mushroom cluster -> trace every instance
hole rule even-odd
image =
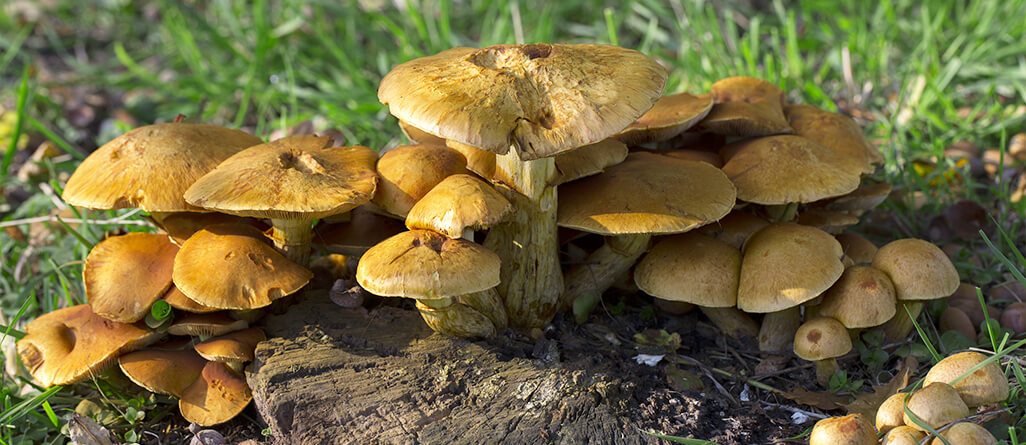
[[[997,361],[992,360],[980,353],[969,351],[954,354],[939,361],[927,373],[920,388],[909,392],[897,392],[882,402],[876,412],[875,425],[860,414],[829,418],[817,422],[810,437],[810,445],[840,444],[891,445],[913,445],[923,443],[930,436],[934,437],[929,443],[935,445],[945,443],[941,438],[952,444],[997,444],[997,439],[983,427],[967,419],[975,409],[1004,402],[1009,396],[1009,382]],[[878,432],[885,435],[877,441]]]

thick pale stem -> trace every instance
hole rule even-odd
[[[768,215],[772,221],[781,222],[786,222],[794,220],[797,216],[798,203],[787,203],[789,204],[771,205],[766,206],[766,210]]]
[[[801,318],[799,305],[791,308],[780,311],[765,314],[759,332],[759,350],[763,352],[793,351],[794,336],[801,323]]]
[[[468,338],[489,337],[495,335],[497,331],[492,321],[482,313],[467,305],[457,302],[452,298],[444,298],[440,299],[418,299],[416,305],[422,317],[431,329],[444,335],[461,338]]]
[[[829,378],[839,370],[839,366],[835,358],[831,358],[829,359],[815,361],[815,365],[817,380],[819,384],[825,387],[829,387]]]
[[[899,301],[897,304],[897,309],[894,316],[882,325],[883,332],[884,332],[886,341],[891,342],[902,340],[910,333],[914,326],[912,320],[918,317],[921,312],[923,307],[923,303],[918,301]],[[906,307],[911,314],[911,319],[905,309]]]
[[[310,246],[313,234],[311,221],[305,220],[281,219],[272,219],[272,239],[277,250],[293,262],[305,267],[309,264],[310,250]]]
[[[474,230],[470,228],[466,228],[463,230],[462,239],[472,242],[475,242],[474,235],[475,237]]]
[[[504,329],[508,326],[508,318],[503,301],[496,290],[494,288],[483,291],[467,294],[457,297],[457,301],[466,305],[476,310],[484,315],[491,320],[497,331]]]
[[[700,309],[724,334],[736,339],[744,337],[756,337],[759,333],[759,325],[745,313],[734,307],[723,307],[713,308],[700,306]]]
[[[606,290],[624,273],[630,269],[647,249],[651,236],[647,234],[630,234],[617,236],[608,238],[606,243],[586,258],[584,262],[570,269],[565,276],[565,291],[561,297],[559,310],[566,310],[572,307],[574,299],[587,294],[596,294],[600,296]]]
[[[497,157],[495,180],[508,187],[496,187],[514,206],[517,210],[510,220],[492,228],[484,242],[484,246],[499,255],[502,260],[501,283],[497,289],[504,300],[511,326],[524,331],[543,327],[551,321],[563,289],[563,278],[559,262],[556,219],[557,195],[555,187],[546,185],[555,173],[554,158],[547,158],[523,162],[519,160],[514,147],[509,154]]]

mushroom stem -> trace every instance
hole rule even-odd
[[[799,306],[794,307],[775,312],[765,313],[759,332],[759,351],[764,352],[787,351],[790,353],[793,349],[793,343],[796,332],[801,323],[801,316]]]
[[[475,234],[473,229],[469,228],[465,228],[463,231],[462,238],[468,241],[473,242],[475,241]]]
[[[490,319],[470,306],[454,301],[460,297],[448,298],[434,299],[416,299],[416,306],[420,312],[422,317],[431,329],[444,335],[461,338],[468,338],[489,337],[495,335],[496,327]]]
[[[276,249],[290,260],[300,265],[305,267],[309,264],[310,250],[310,246],[313,235],[311,222],[307,220],[285,219],[272,219],[272,239]]]
[[[502,298],[499,295],[495,288],[491,288],[483,291],[462,295],[456,298],[458,302],[466,305],[476,310],[484,315],[491,320],[497,331],[504,329],[508,326],[508,318]]]
[[[815,365],[817,380],[819,384],[825,387],[829,387],[829,381],[831,376],[839,370],[839,366],[835,358],[828,358],[830,359],[819,360],[815,361]]]
[[[767,205],[766,208],[767,213],[771,220],[775,222],[786,222],[794,220],[797,216],[798,203],[787,203],[789,204],[775,205]]]
[[[556,174],[554,158],[546,158],[530,161],[520,161],[516,147],[511,147],[508,154],[497,156],[495,180],[506,187],[496,187],[518,209],[508,222],[492,227],[483,245],[494,252],[502,259],[501,282],[497,290],[504,299],[511,326],[526,331],[535,328],[543,327],[551,321],[563,289],[563,277],[559,262],[556,218],[557,206],[556,188],[548,185],[549,181]]]
[[[921,312],[923,307],[923,303],[919,301],[898,301],[895,315],[882,326],[886,341],[892,342],[904,339],[910,332],[913,328],[912,320],[918,317]],[[905,307],[911,314],[911,319],[905,309]]]
[[[611,286],[619,277],[633,266],[641,255],[647,250],[651,235],[647,234],[630,234],[608,237],[606,243],[586,258],[584,262],[570,269],[565,276],[565,290],[560,299],[560,311],[570,309],[575,299],[587,294],[595,294],[600,295]]]
[[[744,337],[756,337],[759,332],[759,325],[745,313],[733,306],[729,307],[709,307],[699,306],[701,311],[709,318],[711,322],[721,330],[724,334],[736,339]]]

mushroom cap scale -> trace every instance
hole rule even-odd
[[[566,150],[597,142],[623,129],[650,108],[662,93],[668,71],[652,59],[636,51],[603,45],[530,44],[526,45],[501,45],[480,49],[459,47],[397,65],[381,81],[377,96],[396,117],[428,133],[504,155],[511,145],[517,145],[522,160],[544,158]]]
[[[185,193],[185,199],[193,205],[234,215],[261,218],[311,220],[347,211],[370,200],[374,194],[377,178],[374,168],[377,158],[376,152],[364,146],[332,147],[332,138],[307,135],[296,135],[251,147],[228,158],[193,184]]]
[[[170,285],[174,260],[179,248],[165,235],[145,233],[130,233],[120,236],[107,238],[93,247],[86,259],[83,271],[83,280],[87,298],[94,313],[112,320],[125,323],[132,323],[144,319],[154,302],[162,297]]]
[[[136,207],[152,212],[203,211],[203,209],[187,203],[183,195],[194,182],[236,152],[262,142],[258,137],[237,130],[205,124],[175,123],[164,123],[140,127],[129,131],[103,145],[83,161],[69,179],[61,197],[70,205],[99,209],[112,209]]]

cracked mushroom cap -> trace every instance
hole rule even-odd
[[[977,424],[969,422],[957,422],[939,435],[946,439],[948,444],[955,445],[996,445],[998,441],[987,429]],[[947,445],[940,438],[936,437],[930,442],[930,445]]]
[[[713,106],[713,97],[709,94],[705,94],[696,96],[688,93],[680,93],[661,97],[655,103],[651,109],[614,137],[628,145],[637,145],[645,143],[665,141],[689,129],[708,115]]]
[[[121,356],[118,360],[122,372],[133,382],[151,392],[181,397],[187,387],[200,377],[206,361],[190,348],[184,349],[164,349],[160,350],[152,349],[132,352]]]
[[[459,47],[397,65],[381,80],[377,98],[397,117],[431,134],[504,155],[512,144],[518,147],[520,159],[529,160],[548,157],[563,151],[600,141],[622,130],[649,109],[661,95],[668,72],[653,59],[639,52],[612,46],[588,44],[573,45],[543,44],[501,45],[480,49]]]
[[[256,345],[267,338],[261,328],[248,328],[208,339],[195,345],[195,352],[208,361],[219,362],[244,362],[253,361]]]
[[[1010,388],[1008,380],[998,362],[994,361],[973,372],[952,385],[967,406],[972,407],[982,406],[1000,402],[1008,398]],[[942,382],[950,384],[965,373],[988,358],[983,354],[972,351],[967,351],[951,355],[941,360],[930,369],[924,379],[924,385],[936,382]]]
[[[153,303],[163,296],[171,283],[172,271],[175,256],[179,249],[166,235],[143,233],[130,233],[120,236],[107,238],[95,246],[86,258],[83,273],[85,292],[94,313],[114,321],[125,323],[133,323],[146,317]]]
[[[603,235],[640,234],[668,234],[685,232],[720,219],[733,208],[735,201],[735,188],[720,170],[708,164],[665,157],[649,153],[630,153],[624,162],[608,168],[604,173],[559,186],[560,201],[556,216],[560,226]]]
[[[370,200],[374,194],[377,177],[374,167],[378,154],[369,148],[360,146],[333,147],[333,138],[326,136],[296,135],[251,147],[228,158],[193,184],[185,193],[185,198],[190,204],[224,213],[248,217],[299,220],[311,220],[345,212]]]
[[[697,128],[702,131],[729,136],[761,136],[793,132],[784,115],[782,106],[784,93],[779,87],[763,80],[749,77],[738,76],[720,80],[712,85],[710,92],[715,99],[715,104],[706,117],[697,124]]]
[[[863,266],[853,266],[845,269],[840,278],[826,291],[817,311],[817,315],[835,318],[850,329],[875,327],[881,325],[891,318],[896,313],[896,299],[894,287],[887,275],[875,268]]]
[[[870,144],[861,127],[850,118],[840,114],[826,111],[810,105],[792,105],[783,106],[784,112],[789,124],[793,129],[795,134],[815,141],[829,148],[852,158],[861,164],[863,173],[872,173],[875,169],[875,165],[882,164],[884,159],[880,151]]]
[[[731,307],[737,304],[737,287],[740,273],[741,255],[738,249],[722,241],[694,232],[666,237],[656,244],[635,268],[634,279],[638,287],[648,294],[663,300],[686,302],[705,307]]]
[[[458,174],[447,177],[443,180],[420,199],[409,212],[406,219],[406,227],[412,230],[417,229],[430,230],[444,234],[450,238],[461,238],[465,229],[481,230],[504,221],[513,211],[513,206],[505,197],[490,185],[469,174]]]
[[[947,297],[956,291],[960,283],[958,273],[948,256],[939,248],[933,244],[923,240],[908,238],[893,241],[879,248],[872,262],[872,266],[883,271],[892,279],[899,300],[927,300]]]
[[[89,375],[102,369],[120,354],[141,347],[158,339],[160,335],[147,329],[141,323],[131,324],[115,322],[94,314],[88,305],[78,305],[61,309],[42,315],[27,325],[25,337],[17,341],[16,345],[20,358],[33,377],[44,387],[76,383],[87,379]]]
[[[186,388],[179,401],[180,412],[185,419],[202,426],[211,426],[229,421],[240,413],[249,403],[252,399],[252,394],[244,377],[230,370],[224,363],[214,362],[207,362],[203,369],[199,378]]]
[[[871,423],[860,414],[851,414],[843,417],[832,417],[820,420],[815,424],[810,436],[809,445],[877,445],[877,432]]]
[[[263,240],[263,235],[251,226],[215,225],[201,230],[187,240],[179,251],[174,261],[173,279],[176,287],[192,300],[204,306],[222,309],[236,309],[241,310],[261,308],[271,304],[275,300],[298,291],[313,277],[311,272],[286,258]]]
[[[749,237],[744,246],[738,297],[738,307],[743,311],[753,313],[775,312],[799,305],[820,295],[834,284],[844,271],[841,247],[834,237],[816,228],[790,223],[775,223],[767,226]]]
[[[797,136],[781,135],[739,141],[728,145],[723,150],[732,154],[722,168],[738,188],[738,200],[766,205],[774,205],[792,203],[806,203],[846,194],[856,189],[860,182],[860,171],[850,159],[808,139]]]
[[[377,164],[379,179],[378,188],[373,198],[373,203],[382,209],[394,215],[405,218],[413,205],[445,178],[452,175],[468,173],[466,158],[457,151],[446,146],[436,145],[409,145],[397,147],[383,154]]]
[[[906,403],[906,408],[910,411],[924,423],[934,429],[942,427],[950,423],[970,415],[970,410],[960,397],[955,389],[946,383],[940,382],[933,382],[914,392]],[[915,423],[906,412],[903,416],[906,425],[921,431],[926,431],[926,429]]]
[[[182,195],[193,183],[224,160],[241,150],[263,142],[257,137],[238,130],[204,124],[164,123],[140,127],[127,132],[105,144],[88,156],[69,178],[61,197],[70,205],[99,209],[112,209],[137,207],[150,212],[175,212],[180,211],[199,212],[204,210],[186,202]]]
[[[451,239],[439,233],[425,230],[412,230],[392,237],[371,248],[361,257],[357,269],[356,278],[359,284],[369,292],[379,296],[435,299],[462,295],[489,289],[499,284],[500,259],[496,254],[475,243],[459,239]]]
[[[839,357],[849,352],[853,346],[847,330],[839,321],[828,317],[817,317],[803,323],[796,332],[793,345],[794,353],[802,359],[812,361],[822,360]]]

